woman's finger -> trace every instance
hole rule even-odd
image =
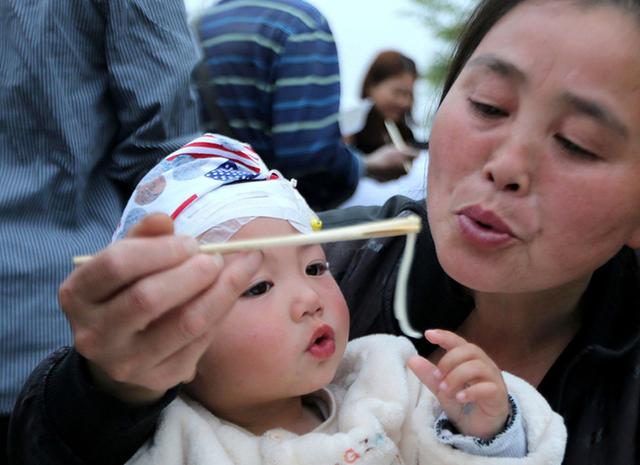
[[[157,389],[161,388],[167,390],[181,383],[186,383],[192,380],[196,374],[198,362],[210,344],[211,338],[209,334],[205,333],[166,358],[162,360],[145,374],[145,378],[141,381],[152,388]]]
[[[263,259],[263,254],[259,250],[235,255],[232,260],[227,260],[228,264],[224,268],[215,283],[196,299],[187,305],[181,316],[179,327],[188,334],[200,335],[220,318],[224,316],[249,286]]]
[[[238,257],[224,267],[216,276],[215,281],[196,294],[190,293],[190,300],[165,310],[146,326],[140,324],[139,317],[132,317],[132,321],[126,321],[126,315],[120,315],[120,321],[110,320],[106,326],[113,329],[113,339],[106,334],[103,341],[111,341],[111,346],[116,346],[123,333],[123,327],[142,326],[131,343],[132,347],[125,347],[124,352],[139,350],[143,358],[136,363],[140,366],[152,366],[178,352],[208,331],[224,315],[229,312],[241,294],[246,290],[262,260],[262,254],[258,252],[251,252]],[[122,311],[126,313],[128,307],[124,307]]]
[[[142,373],[182,350],[206,333],[219,317],[229,311],[237,299],[247,287],[262,259],[261,252],[252,252],[237,259],[216,276],[213,283],[206,285],[196,296],[189,289],[190,300],[177,307],[168,307],[160,303],[162,310],[156,310],[152,304],[144,304],[149,310],[137,316],[139,307],[135,308],[125,305],[126,299],[120,302],[124,305],[121,309],[115,304],[105,312],[106,315],[97,330],[91,326],[74,329],[77,350],[110,374],[115,372],[119,380],[132,379],[130,372],[136,370]],[[184,291],[186,284],[181,278],[183,285],[174,292]],[[171,282],[163,280],[170,290]],[[119,313],[117,317],[111,317],[109,313]]]
[[[131,227],[126,236],[131,238],[135,237],[149,237],[165,235],[172,235],[174,231],[174,227],[173,220],[168,215],[161,213],[155,213],[143,217],[138,223]]]
[[[76,268],[62,285],[59,294],[62,307],[67,313],[72,315],[78,311],[83,311],[88,307],[99,303],[110,297],[122,288],[145,276],[174,267],[198,253],[198,245],[195,239],[184,236],[158,236],[149,238],[131,238],[122,240],[115,243],[95,256],[88,262]]]
[[[221,272],[224,262],[221,255],[210,255],[198,254],[172,268],[152,274],[139,280],[132,285],[122,290],[115,296],[100,307],[100,311],[104,312],[103,322],[106,332],[110,327],[116,334],[120,334],[124,331],[141,331],[168,311],[181,306],[191,301],[198,295],[214,284]]]

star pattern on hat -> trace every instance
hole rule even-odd
[[[234,162],[228,161],[203,175],[214,180],[226,182],[251,180],[256,177],[257,174],[239,170],[238,166]]]

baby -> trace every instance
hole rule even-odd
[[[196,377],[182,388],[182,394],[166,408],[155,435],[130,459],[129,464],[197,465],[310,464],[493,464],[501,456],[500,463],[561,464],[566,434],[561,418],[553,412],[535,389],[520,379],[502,373],[483,351],[453,333],[440,330],[427,331],[426,337],[445,352],[436,365],[418,355],[407,338],[385,335],[368,336],[348,343],[349,311],[320,245],[264,249],[262,264],[250,285],[220,322],[210,329],[210,345],[198,363]],[[176,233],[195,236],[203,243],[290,234],[310,234],[322,224],[290,182],[267,167],[248,145],[221,136],[206,134],[164,159],[143,178],[130,199],[113,239],[124,238],[129,228],[147,214],[164,211],[174,219]],[[238,253],[223,256],[227,264],[238,258]]]

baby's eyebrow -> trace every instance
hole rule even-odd
[[[307,244],[298,246],[298,252],[300,256],[304,256],[307,254],[311,253],[310,251],[316,247],[320,247],[321,252],[322,250],[322,255],[324,256],[324,260],[326,260],[326,254],[322,245],[323,244],[314,243],[310,244]],[[317,258],[319,254],[315,253],[312,255]]]
[[[299,246],[302,251],[306,251],[317,246],[319,246],[322,248],[321,244],[304,244],[306,245],[301,245]],[[323,248],[322,250],[324,250]]]

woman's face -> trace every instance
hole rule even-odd
[[[640,248],[640,51],[640,28],[633,17],[611,6],[580,8],[572,2],[528,2],[516,7],[493,27],[474,52],[440,107],[431,132],[428,200],[429,218],[440,262],[452,277],[472,289],[488,292],[530,292],[584,284],[592,272],[616,253],[623,244]]]
[[[369,96],[373,101],[376,107],[385,119],[400,122],[405,115],[411,112],[413,104],[413,90],[415,82],[415,76],[408,72],[387,78],[379,83],[371,86],[368,91]]]

